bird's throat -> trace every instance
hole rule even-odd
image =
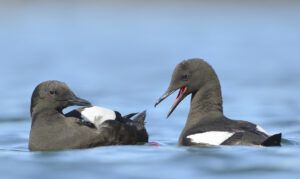
[[[218,116],[223,115],[222,98],[221,92],[221,88],[219,84],[207,84],[204,86],[196,92],[192,94],[191,101],[190,109],[188,117],[185,128],[189,128],[189,126],[193,126],[197,123],[206,118],[206,116]]]

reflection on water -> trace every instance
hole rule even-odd
[[[101,178],[188,178],[210,177],[251,178],[259,176],[270,178],[295,177],[299,175],[300,111],[299,79],[300,15],[298,1],[252,1],[246,2],[232,1],[153,1],[149,2],[131,1],[88,1],[57,1],[0,1],[0,57],[1,61],[0,70],[1,87],[0,92],[0,159],[0,170],[2,178],[64,178],[68,177]],[[148,110],[148,130],[150,134],[150,140],[161,143],[161,147],[145,146],[122,146],[104,147],[86,150],[37,153],[28,152],[27,145],[30,126],[29,105],[32,91],[37,84],[47,79],[55,79],[67,82],[78,95],[90,100],[95,104],[112,108],[125,114],[136,111]],[[179,61],[191,57],[201,57],[207,59],[215,68],[221,81],[224,99],[224,109],[228,117],[248,120],[259,124],[271,133],[282,132],[286,140],[282,148],[227,147],[189,148],[176,146],[177,138],[184,124],[188,110],[189,100],[185,100],[177,109],[169,120],[164,120],[173,100],[167,100],[158,109],[153,108],[155,100],[163,93],[169,82],[171,72]]]

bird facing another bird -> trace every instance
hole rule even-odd
[[[31,100],[31,109],[30,109],[32,120],[29,143],[29,149],[34,151],[39,150],[56,150],[86,148],[110,145],[129,145],[142,144],[148,142],[148,135],[145,125],[146,111],[139,113],[133,113],[123,117],[119,112],[104,108],[91,105],[89,101],[80,98],[75,95],[65,83],[57,81],[47,81],[38,85],[33,92]],[[168,89],[157,102],[155,106],[179,89],[177,97],[167,116],[168,118],[183,99],[191,94],[191,100],[190,109],[185,126],[179,138],[179,144],[186,146],[221,145],[249,145],[272,146],[280,146],[281,142],[281,133],[273,135],[269,135],[258,125],[245,121],[228,119],[223,113],[223,106],[220,82],[213,68],[205,61],[201,59],[190,59],[182,62],[177,65],[173,73]],[[84,106],[66,114],[62,113],[64,108],[75,105]]]
[[[281,142],[281,133],[270,136],[260,127],[258,125],[245,121],[228,119],[223,113],[223,106],[220,82],[213,68],[205,61],[201,59],[190,59],[182,62],[177,65],[173,73],[170,84],[167,90],[157,102],[155,105],[156,106],[170,95],[177,90],[179,90],[177,97],[167,117],[169,117],[181,101],[186,97],[191,94],[191,100],[190,109],[185,126],[180,135],[179,140],[179,145],[251,145],[274,146],[279,146]]]

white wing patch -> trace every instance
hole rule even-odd
[[[267,134],[267,133],[261,126],[257,125],[256,124],[256,129],[261,132]]]
[[[98,128],[101,124],[107,120],[115,120],[116,116],[116,115],[114,111],[109,109],[96,106],[92,106],[94,107],[85,108],[81,113],[82,118],[87,121],[92,123]]]
[[[210,131],[208,132],[198,133],[187,136],[187,138],[191,139],[192,144],[193,143],[204,144],[215,145],[219,145],[221,144],[235,134],[234,132],[218,131]]]

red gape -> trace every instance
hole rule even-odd
[[[185,86],[181,87],[179,92],[176,98],[176,99],[181,98],[184,93],[186,92],[187,88],[188,87]]]

